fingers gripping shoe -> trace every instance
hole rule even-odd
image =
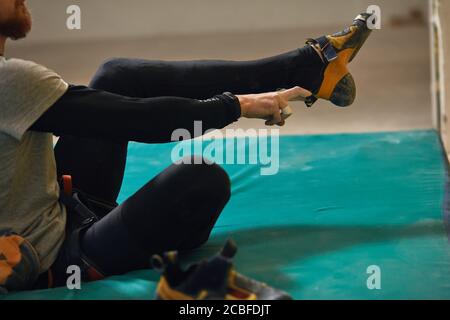
[[[264,283],[248,278],[234,270],[232,259],[236,253],[237,248],[233,241],[228,240],[221,252],[210,259],[189,266],[186,271],[181,268],[175,251],[165,253],[163,256],[155,255],[152,259],[153,266],[161,271],[162,275],[156,290],[156,298],[159,300],[291,300],[292,298],[286,293],[271,287]]]
[[[355,18],[352,25],[342,31],[329,36],[325,36],[315,39],[308,39],[306,43],[313,46],[317,50],[321,52],[322,58],[326,64],[323,79],[320,88],[311,96],[307,98],[305,102],[308,107],[311,107],[319,98],[331,101],[334,104],[341,107],[345,107],[350,105],[354,102],[356,95],[356,86],[353,77],[347,67],[348,63],[352,61],[355,57],[369,36],[372,30],[368,26],[368,20],[372,14],[366,13],[362,13]]]

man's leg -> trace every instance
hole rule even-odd
[[[311,46],[304,47],[274,56],[256,60],[244,61],[210,60],[172,61],[132,59],[111,59],[100,67],[90,83],[90,87],[132,97],[148,97],[169,95],[201,99],[208,98],[225,91],[230,91],[236,94],[266,92],[298,85],[310,90],[315,89],[321,81],[323,65],[322,60]],[[65,136],[60,138],[55,148],[55,153],[59,175],[68,174],[73,176],[75,187],[93,196],[112,202],[117,198],[123,178],[126,159],[127,142],[120,141],[78,138]]]
[[[96,88],[119,94],[135,97],[175,96],[198,99],[206,99],[226,91],[236,94],[257,93],[274,91],[280,88],[286,88],[296,86],[300,86],[314,92],[319,87],[323,77],[324,64],[315,50],[309,45],[301,48],[270,57],[248,61],[212,60],[197,60],[175,61],[116,58],[111,59],[102,64],[93,79],[91,86],[95,85]]]
[[[170,166],[149,182],[122,204],[89,228],[82,237],[81,245],[85,255],[99,267],[107,275],[121,274],[133,270],[149,267],[150,258],[152,254],[161,253],[167,250],[186,250],[194,248],[206,242],[214,225],[222,210],[230,198],[230,183],[227,173],[217,165],[209,165],[204,163],[195,165],[183,164]],[[202,159],[191,159],[192,163]]]

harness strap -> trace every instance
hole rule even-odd
[[[63,175],[61,179],[61,188],[64,194],[70,196],[72,195],[73,189],[72,177],[69,175]]]
[[[84,204],[79,193],[73,188],[72,177],[69,175],[63,175],[60,180],[60,186],[61,190],[59,200],[67,207],[68,217],[67,236],[64,246],[63,252],[65,264],[70,265],[75,265],[80,267],[83,281],[93,281],[103,279],[105,274],[100,268],[83,253],[80,243],[82,233],[94,223],[99,220],[98,216]],[[48,281],[49,287],[53,287],[54,270],[50,269],[48,275]]]

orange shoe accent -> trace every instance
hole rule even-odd
[[[230,272],[228,282],[229,291],[227,295],[226,296],[226,300],[257,300],[257,296],[255,294],[237,286],[235,282],[236,280],[236,271],[234,270],[230,270]]]
[[[181,292],[172,289],[164,276],[162,276],[159,282],[156,290],[157,294],[159,300],[194,300],[194,297],[192,297]],[[201,293],[202,298],[204,298],[204,294]]]
[[[349,60],[356,49],[348,48],[343,50],[337,54],[338,58],[330,62],[326,68],[324,74],[324,78],[316,96],[319,98],[331,101],[335,105],[343,107],[350,105],[354,102],[356,95],[356,87],[352,77],[347,67]]]

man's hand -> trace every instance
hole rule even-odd
[[[266,120],[266,125],[274,125],[283,126],[286,122],[282,119],[281,110],[288,106],[288,101],[304,101],[306,97],[310,96],[312,93],[303,88],[297,86],[290,89],[276,92],[261,93],[257,94],[237,95],[241,105],[241,116],[247,118],[256,118]]]

